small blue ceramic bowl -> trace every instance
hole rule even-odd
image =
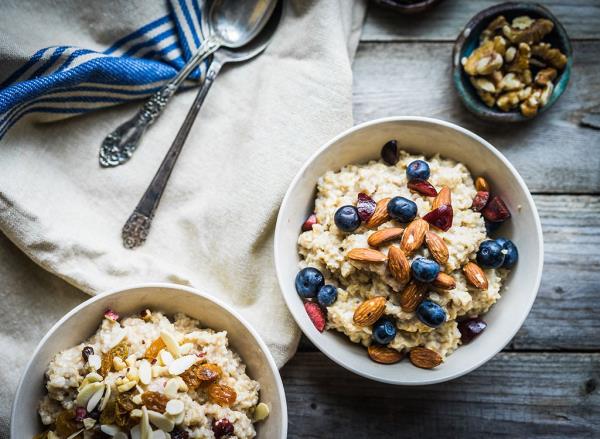
[[[567,64],[554,81],[554,90],[547,104],[540,108],[536,116],[545,112],[555,103],[565,90],[569,80],[573,60],[571,43],[564,28],[555,16],[546,8],[536,3],[516,2],[509,2],[493,6],[480,12],[469,21],[456,40],[453,51],[453,80],[461,100],[470,112],[483,119],[496,122],[521,122],[533,119],[523,116],[517,108],[506,113],[495,107],[491,108],[485,105],[470,82],[468,75],[464,72],[461,59],[470,55],[479,45],[479,38],[481,33],[493,19],[500,15],[504,15],[509,22],[514,18],[518,16],[526,15],[532,18],[545,18],[551,20],[555,25],[551,33],[545,37],[544,41],[561,50],[568,58]]]

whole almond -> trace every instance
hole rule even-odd
[[[445,290],[453,290],[456,286],[456,281],[452,276],[447,274],[443,272],[440,272],[432,283],[434,287]]]
[[[401,237],[403,233],[404,229],[399,227],[397,228],[389,228],[377,231],[370,235],[368,239],[368,244],[374,247],[378,247],[383,244]]]
[[[368,354],[371,359],[376,362],[384,364],[391,364],[399,362],[403,357],[402,353],[394,349],[385,346],[375,345],[373,344],[368,347]]]
[[[436,209],[441,206],[444,205],[451,205],[451,193],[450,189],[446,186],[443,186],[434,200],[433,199],[432,206],[432,210]]]
[[[488,288],[488,281],[486,276],[483,270],[476,264],[472,262],[468,262],[463,268],[463,271],[465,275],[467,282],[478,289],[485,290]]]
[[[484,177],[477,177],[475,181],[475,187],[477,191],[483,191],[488,192],[490,191],[490,187],[488,183]]]
[[[429,230],[426,234],[425,241],[428,248],[433,258],[441,265],[445,265],[448,261],[449,256],[449,252],[448,248],[443,239],[439,235]]]
[[[367,227],[372,229],[378,227],[382,224],[390,220],[390,217],[388,213],[387,206],[391,198],[385,198],[380,200],[376,203],[375,211],[366,224]]]
[[[441,364],[443,361],[442,357],[436,352],[432,350],[422,347],[416,347],[412,348],[409,354],[409,358],[412,364],[420,368],[431,369]]]
[[[406,286],[400,294],[400,305],[403,311],[408,312],[414,312],[418,306],[423,300],[425,296],[426,289],[425,285],[412,280]]]
[[[400,247],[406,254],[410,254],[420,248],[424,241],[426,233],[429,231],[429,223],[419,217],[410,223],[406,228],[403,234]]]
[[[406,284],[410,279],[410,264],[408,259],[402,250],[396,246],[391,246],[388,252],[388,268],[393,276],[398,282],[402,284]]]
[[[383,262],[387,259],[386,255],[376,250],[368,248],[354,248],[348,252],[348,258],[356,261],[365,262]]]
[[[380,296],[369,299],[365,301],[357,307],[354,313],[353,318],[354,323],[359,326],[369,326],[375,323],[383,314],[385,309],[386,301],[385,297]]]

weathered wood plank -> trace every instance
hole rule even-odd
[[[346,371],[320,353],[299,353],[281,370],[288,403],[289,421],[289,437],[306,439],[343,438],[405,437],[409,438],[490,437],[500,436],[537,438],[564,437],[592,438],[600,436],[600,389],[600,354],[501,353],[481,368],[452,382],[424,387],[408,388],[390,386],[370,381]]]
[[[469,20],[478,12],[500,2],[496,0],[472,0],[466,1],[446,0],[425,14],[406,16],[370,4],[361,39],[365,41],[404,41],[408,40],[453,41]],[[537,2],[543,4],[549,8],[565,27],[571,39],[600,39],[600,2],[593,0],[543,0]]]
[[[354,110],[356,123],[380,117],[395,115],[416,115],[436,117],[454,122],[471,130],[485,138],[501,150],[517,168],[528,184],[531,191],[549,193],[600,193],[600,131],[579,126],[579,122],[585,113],[600,105],[600,48],[597,42],[580,42],[573,45],[576,60],[568,89],[555,106],[543,115],[523,124],[500,126],[479,120],[465,109],[457,96],[450,75],[451,43],[417,43],[386,43],[364,43],[360,45],[354,64]]]

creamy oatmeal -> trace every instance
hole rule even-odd
[[[306,303],[307,312],[320,331],[317,307],[326,312],[326,328],[342,332],[353,342],[373,347],[369,352],[374,360],[387,363],[401,358],[401,354],[420,347],[433,352],[438,364],[461,344],[460,320],[465,320],[463,332],[482,330],[486,325],[479,319],[499,299],[503,280],[512,261],[503,262],[508,251],[501,247],[504,241],[499,241],[500,247],[487,236],[485,215],[497,224],[511,216],[501,199],[493,197],[505,210],[499,215],[489,199],[489,188],[484,179],[478,179],[478,189],[468,170],[463,164],[436,156],[428,158],[394,150],[395,159],[393,165],[381,160],[330,171],[319,178],[313,218],[308,219],[298,240],[302,269],[296,280],[296,288]],[[483,248],[491,247],[497,254],[492,262]],[[320,292],[324,283],[337,293]]]
[[[239,356],[228,347],[227,333],[201,328],[198,321],[177,313],[172,322],[162,313],[146,310],[139,316],[133,316],[120,320],[116,313],[108,310],[96,334],[83,343],[58,353],[49,364],[46,373],[47,394],[40,403],[39,412],[42,422],[49,429],[39,438],[91,438],[111,436],[120,439],[133,438],[147,439],[222,438],[252,438],[256,435],[253,423],[268,416],[268,405],[259,402],[259,383],[248,377],[245,365]]]

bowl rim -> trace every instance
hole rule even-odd
[[[11,409],[10,424],[10,438],[15,438],[19,435],[14,431],[15,419],[17,418],[16,409],[17,402],[20,398],[25,379],[36,355],[58,328],[66,321],[83,309],[95,302],[109,296],[116,295],[143,288],[167,288],[192,293],[210,301],[223,308],[239,321],[252,335],[266,358],[267,362],[275,377],[276,388],[281,400],[280,409],[282,416],[281,422],[282,426],[282,439],[287,438],[288,419],[286,395],[279,370],[269,349],[256,330],[236,311],[229,305],[218,299],[193,287],[166,282],[146,282],[142,283],[134,283],[106,290],[86,300],[69,311],[52,326],[36,346],[19,379],[19,383],[14,394],[14,398]]]
[[[532,2],[514,2],[510,1],[493,5],[478,12],[471,17],[459,33],[453,45],[452,56],[452,80],[455,89],[462,103],[469,111],[480,119],[495,122],[512,123],[525,122],[533,120],[550,109],[562,95],[566,89],[570,80],[573,61],[573,53],[571,41],[566,30],[560,21],[548,8],[541,4]],[[471,89],[463,85],[462,80],[463,72],[460,60],[463,48],[471,35],[472,29],[480,23],[504,12],[512,11],[516,9],[527,9],[550,20],[554,23],[554,30],[565,43],[564,51],[567,57],[567,63],[559,76],[549,101],[545,106],[541,107],[533,117],[526,117],[516,110],[512,110],[508,112],[499,112],[487,107]]]
[[[541,221],[534,200],[523,179],[514,167],[502,153],[487,141],[473,132],[453,123],[434,118],[418,116],[390,116],[361,123],[345,130],[321,146],[310,156],[299,170],[288,187],[278,213],[274,237],[274,253],[275,267],[281,294],[291,314],[305,336],[327,357],[344,368],[356,374],[369,379],[389,384],[404,386],[414,386],[434,384],[449,381],[460,377],[478,368],[490,360],[510,342],[521,328],[529,314],[539,291],[541,281],[544,259],[544,247]],[[283,217],[290,201],[292,189],[296,186],[308,168],[329,148],[344,138],[368,127],[390,122],[419,122],[441,126],[454,130],[476,141],[482,146],[486,148],[507,167],[523,191],[532,213],[539,245],[537,251],[540,256],[534,285],[535,293],[527,306],[527,311],[524,316],[513,329],[490,355],[483,357],[462,371],[444,377],[427,379],[417,382],[405,382],[395,379],[388,379],[365,372],[357,368],[352,364],[342,361],[331,352],[321,349],[319,337],[323,334],[305,330],[301,321],[297,318],[294,310],[296,306],[291,300],[297,301],[298,295],[286,293],[285,283],[281,273],[280,262],[283,258],[279,251],[281,230],[285,227]]]

